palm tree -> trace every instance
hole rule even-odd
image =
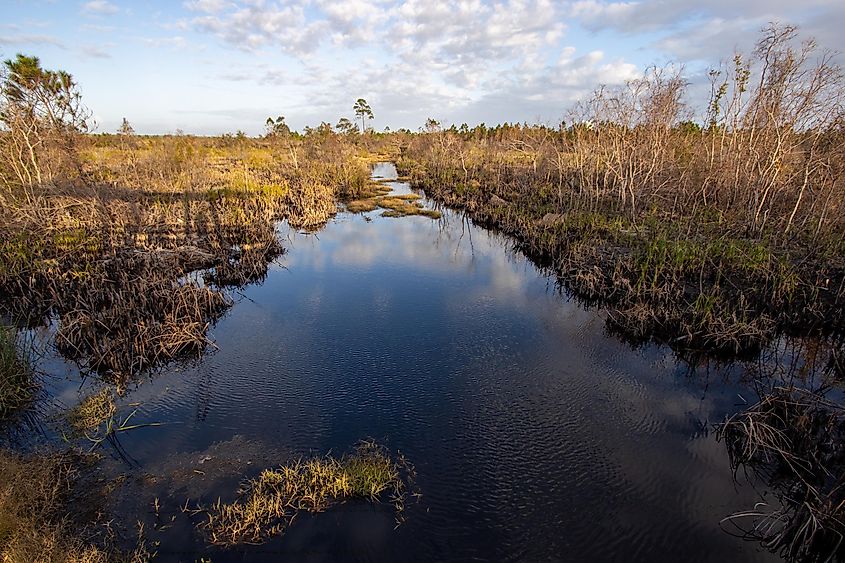
[[[366,132],[366,119],[375,119],[372,111],[365,99],[359,98],[355,103],[353,107],[356,116],[358,116],[362,121],[362,132]]]
[[[357,132],[357,125],[353,123],[346,117],[342,117],[337,123],[336,127],[341,133],[346,134],[351,134]]]

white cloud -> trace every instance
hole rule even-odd
[[[119,10],[117,6],[112,3],[105,0],[92,0],[84,3],[82,6],[83,13],[94,15],[111,15],[116,14]]]
[[[112,57],[110,50],[114,45],[106,45],[102,46],[94,45],[83,45],[80,49],[84,56],[90,58],[108,59]]]
[[[145,38],[142,40],[147,46],[155,48],[161,48],[184,49],[188,44],[187,40],[181,36],[173,36],[169,37]]]
[[[44,35],[14,34],[16,35],[0,35],[0,45],[51,45],[63,48],[65,47],[64,43],[54,36]]]
[[[289,53],[302,55],[314,51],[330,30],[325,20],[309,21],[306,15],[304,5],[289,4],[283,5],[279,4],[265,5],[262,1],[238,5],[214,15],[208,14],[194,18],[192,22],[198,30],[211,33],[226,42],[244,50],[254,50],[267,46],[274,45]]]
[[[208,13],[216,13],[222,11],[230,5],[226,0],[192,0],[184,3],[185,7],[192,11]]]
[[[752,47],[761,28],[771,22],[796,24],[801,28],[802,36],[822,39],[825,46],[838,51],[845,51],[845,37],[834,23],[845,21],[845,3],[840,0],[804,0],[798,3],[791,0],[711,0],[705,3],[694,0],[650,0],[607,2],[596,0],[578,0],[569,4],[568,15],[584,28],[594,31],[606,31],[631,36],[647,33],[660,36],[656,43],[649,45],[648,41],[643,42],[644,47],[648,45],[683,61],[692,58],[703,60],[716,60],[729,55],[736,49],[745,51]]]

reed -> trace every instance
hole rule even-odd
[[[0,325],[0,421],[9,417],[33,400],[36,387],[34,380],[34,372],[31,361],[18,345],[15,328]]]
[[[824,398],[821,394],[794,387],[778,387],[743,412],[731,416],[719,427],[717,437],[725,442],[735,472],[742,466],[759,475],[774,491],[777,502],[761,503],[750,510],[728,516],[722,523],[730,525],[730,530],[760,542],[791,560],[831,560],[841,558],[845,552],[845,472],[845,458],[841,446],[845,433],[845,408]]]

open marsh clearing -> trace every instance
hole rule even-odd
[[[508,238],[477,227],[457,213],[443,208],[440,220],[424,216],[386,217],[379,208],[365,213],[341,213],[312,235],[279,225],[279,235],[286,252],[272,264],[264,282],[239,289],[237,303],[209,331],[216,348],[197,361],[173,365],[133,386],[115,402],[119,421],[134,413],[131,424],[156,424],[117,434],[102,465],[110,477],[111,502],[120,522],[131,527],[139,517],[160,561],[325,560],[526,560],[770,561],[777,558],[756,544],[727,533],[719,524],[727,515],[753,507],[765,490],[741,478],[737,485],[724,444],[717,441],[712,426],[756,401],[754,380],[761,370],[800,357],[800,343],[780,342],[771,361],[726,364],[681,362],[666,346],[634,348],[606,333],[604,315],[560,294],[554,279],[512,248]],[[206,517],[195,508],[233,500],[242,478],[256,479],[263,470],[307,455],[343,455],[365,437],[405,456],[415,467],[414,487],[398,525],[394,505],[350,500],[317,514],[300,513],[283,533],[258,546],[211,547],[200,525]],[[93,377],[81,381],[72,365],[48,357],[39,369],[59,376],[47,378],[39,417],[40,440],[58,439],[49,413],[99,391]],[[405,182],[385,182],[395,196],[412,193]],[[378,164],[372,176],[395,177],[394,165]],[[806,365],[801,377],[814,377]]]

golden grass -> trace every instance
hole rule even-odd
[[[442,216],[439,211],[423,208],[421,203],[417,201],[422,196],[412,193],[407,194],[373,196],[348,202],[346,206],[347,211],[354,213],[370,212],[378,208],[381,208],[386,210],[382,215],[386,217],[402,217],[412,215],[417,215],[426,216],[434,219],[438,219]]]
[[[74,432],[80,434],[84,434],[96,431],[102,423],[107,421],[113,417],[116,412],[116,407],[112,393],[108,388],[104,388],[99,392],[85,398],[76,406],[69,410],[66,416],[67,420]]]
[[[83,539],[83,524],[69,513],[69,507],[73,504],[71,493],[79,476],[78,469],[80,461],[70,454],[24,457],[0,450],[0,560],[4,563],[105,563],[113,561],[129,561],[136,563],[149,560],[150,555],[142,541],[134,553],[124,554],[107,550]]]
[[[232,503],[217,502],[208,512],[208,520],[201,525],[206,529],[213,544],[222,545],[260,542],[284,532],[298,511],[321,512],[341,502],[357,498],[378,501],[388,494],[398,513],[403,509],[406,485],[401,476],[402,464],[393,460],[384,448],[368,441],[359,444],[353,452],[338,459],[329,456],[298,460],[277,469],[264,470],[258,477],[247,482],[242,489],[240,498]]]
[[[387,210],[382,215],[386,217],[400,217],[412,215],[421,215],[436,219],[441,217],[440,211],[432,210],[423,208],[419,202],[415,201],[408,201],[416,198],[409,197],[417,194],[409,194],[408,195],[384,197],[378,200],[378,206]]]
[[[397,194],[389,195],[386,199],[397,200],[413,201],[416,200],[421,199],[421,196],[415,193],[409,193],[405,194]]]
[[[355,200],[348,202],[346,206],[347,211],[354,213],[358,213],[369,212],[375,210],[378,206],[375,198],[366,198],[368,199]]]

